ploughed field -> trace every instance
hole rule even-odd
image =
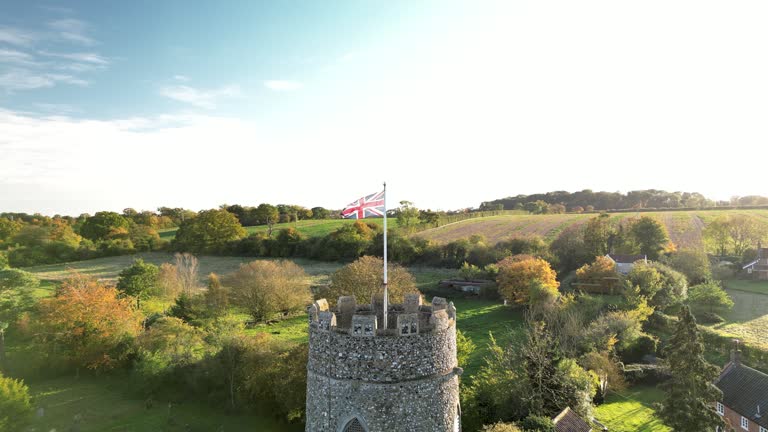
[[[476,235],[481,235],[491,244],[514,237],[529,235],[538,235],[552,241],[565,229],[582,224],[597,214],[554,214],[552,215],[506,215],[464,220],[420,232],[414,235],[439,243],[446,243]],[[732,215],[741,214],[749,216],[768,226],[768,210],[714,210],[610,213],[610,217],[613,221],[626,223],[633,218],[643,216],[653,216],[665,225],[673,242],[681,249],[695,249],[703,247],[702,232],[706,225],[721,215]]]

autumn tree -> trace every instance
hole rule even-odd
[[[751,215],[737,214],[730,216],[727,225],[727,230],[730,238],[730,242],[734,255],[741,257],[748,248],[754,247],[762,240],[768,236],[768,224]]]
[[[714,251],[717,255],[722,257],[728,254],[730,239],[729,227],[730,219],[726,216],[719,216],[719,217],[707,224],[704,229],[702,234],[707,245],[709,245],[709,249]]]
[[[260,260],[241,265],[236,272],[224,278],[223,283],[231,289],[230,302],[247,310],[255,320],[260,321],[275,317],[279,312],[286,313],[302,310],[311,300],[311,296],[307,280],[307,276],[303,269],[291,261],[266,261]]]
[[[239,239],[245,236],[246,232],[235,215],[222,209],[200,211],[196,217],[183,221],[177,232],[173,244],[177,250],[195,253],[211,253],[220,252],[228,242]]]
[[[583,235],[586,252],[593,256],[602,256],[610,252],[612,240],[615,235],[615,231],[610,221],[610,216],[607,214],[601,214],[588,220],[583,229]]]
[[[607,257],[602,255],[596,257],[594,261],[590,264],[586,264],[576,271],[576,275],[579,282],[584,283],[599,284],[606,292],[613,289],[617,284],[619,280],[619,276],[616,270],[614,261]]]
[[[207,308],[214,316],[223,314],[226,310],[229,304],[229,294],[227,289],[222,284],[218,276],[214,273],[210,273],[208,277],[208,282],[207,289],[204,295]]]
[[[28,388],[22,381],[0,375],[0,431],[22,431],[31,422],[32,418],[33,410]]]
[[[102,240],[123,232],[127,233],[130,225],[129,220],[116,212],[98,212],[93,216],[88,218],[80,228],[80,234],[84,237],[94,241],[98,240]]]
[[[20,221],[13,220],[6,218],[0,218],[0,245],[4,244],[14,237],[21,229],[23,225]]]
[[[256,208],[254,213],[256,218],[259,225],[268,225],[268,236],[271,237],[273,225],[278,222],[279,216],[280,215],[277,207],[266,203],[262,203]]]
[[[707,362],[704,357],[704,348],[695,319],[687,306],[682,309],[678,323],[669,342],[665,360],[670,369],[671,379],[660,385],[667,393],[658,412],[662,420],[676,431],[683,432],[699,432],[725,426],[722,418],[715,412],[712,402],[722,398],[722,393],[713,383],[719,374],[719,368]]]
[[[643,216],[632,223],[629,230],[630,235],[638,247],[641,254],[647,255],[649,259],[656,260],[669,242],[669,236],[665,226],[655,219],[648,216]]]
[[[60,354],[77,366],[84,366],[91,369],[109,369],[122,359],[131,340],[137,336],[141,330],[142,315],[138,313],[132,300],[120,297],[118,290],[101,284],[94,279],[79,275],[64,280],[57,292],[56,296],[40,300],[38,307],[37,330],[37,339],[41,346],[51,354]]]
[[[527,304],[529,301],[529,297],[531,286],[534,281],[539,281],[542,287],[552,290],[557,290],[559,284],[556,279],[556,273],[545,260],[528,255],[517,255],[501,260],[498,264],[499,272],[497,278],[497,283],[500,294],[505,298],[519,304]]]
[[[354,296],[358,303],[370,303],[374,294],[379,294],[383,292],[383,259],[370,256],[364,256],[341,268],[331,276],[331,283],[327,292],[328,300],[334,302],[341,296]],[[404,267],[388,262],[388,295],[391,303],[403,303],[404,295],[410,293],[418,293],[413,276]]]
[[[688,249],[676,251],[669,255],[663,262],[686,276],[689,284],[699,284],[711,279],[712,276],[709,259],[704,251]]]
[[[147,299],[157,291],[158,287],[159,270],[157,266],[153,264],[144,262],[143,259],[136,259],[132,265],[120,272],[117,284],[117,289],[125,294],[136,298],[136,302],[137,308],[140,307],[140,302]]]

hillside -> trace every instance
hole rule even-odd
[[[547,240],[552,240],[564,229],[584,223],[596,214],[554,214],[552,215],[507,215],[465,220],[421,232],[415,235],[441,244],[475,235],[482,235],[492,244],[510,237],[533,234],[542,236]],[[666,226],[672,240],[679,248],[698,248],[702,246],[702,231],[707,223],[724,214],[744,214],[754,218],[768,225],[768,210],[702,210],[698,211],[682,211],[610,213],[611,220],[621,221],[640,216],[651,216],[656,218]]]

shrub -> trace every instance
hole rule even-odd
[[[643,384],[650,385],[656,385],[667,380],[671,377],[669,370],[662,365],[654,364],[627,364],[624,369],[624,377],[627,382],[633,385]]]
[[[658,344],[658,339],[653,336],[646,334],[641,334],[640,336],[626,346],[619,350],[619,354],[623,361],[627,363],[633,363],[641,361],[644,356],[649,355],[656,355]]]
[[[717,314],[713,312],[700,312],[695,315],[698,322],[704,324],[716,324],[724,322],[724,318]]]
[[[501,295],[505,298],[519,304],[527,304],[529,301],[529,296],[531,284],[534,280],[538,280],[542,287],[557,290],[559,284],[556,280],[556,274],[547,261],[528,255],[517,255],[506,258],[498,263],[499,273],[497,280],[498,288]]]
[[[333,303],[341,296],[354,296],[358,303],[370,303],[374,294],[381,294],[383,287],[383,260],[377,257],[365,256],[352,263],[345,266],[334,273],[331,278],[331,283],[327,293],[329,301]],[[403,267],[396,264],[388,263],[388,291],[390,303],[403,303],[405,293],[418,293],[413,276]]]
[[[0,374],[0,430],[5,431],[17,431],[24,430],[24,427],[28,425],[32,418],[32,407],[30,399],[28,387],[22,381],[6,377]]]
[[[547,418],[549,417],[532,415],[527,417],[520,422],[520,426],[524,432],[556,432],[555,426],[551,418]]]
[[[303,269],[291,261],[254,261],[246,264],[242,264],[236,272],[224,278],[223,284],[231,288],[231,302],[247,310],[256,321],[274,318],[276,314],[294,312],[301,310],[312,300],[307,281],[307,276]]]
[[[482,431],[483,432],[521,432],[519,428],[515,425],[510,423],[503,423],[499,422],[491,425],[484,425]]]

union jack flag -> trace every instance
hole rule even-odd
[[[378,193],[372,194],[361,198],[349,204],[341,212],[342,217],[348,219],[362,219],[368,217],[384,217],[384,191]]]

